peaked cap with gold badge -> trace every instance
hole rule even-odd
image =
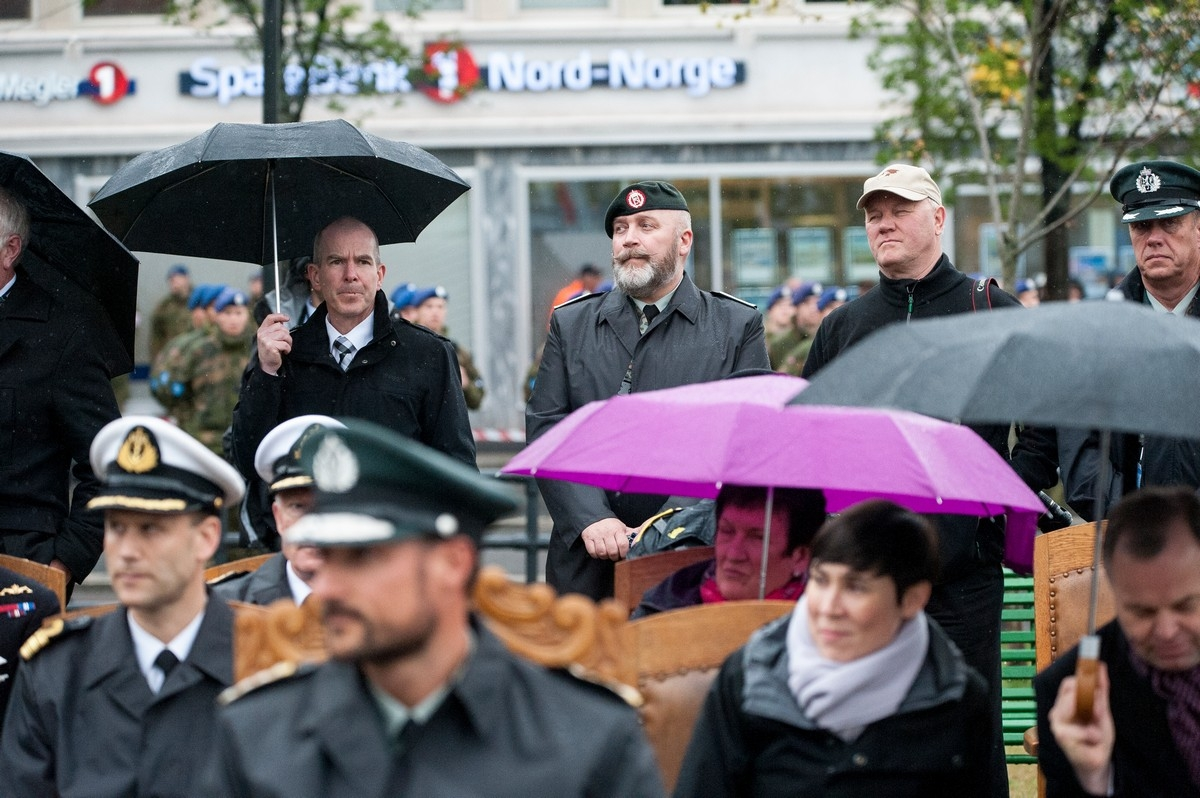
[[[88,509],[123,509],[155,513],[201,512],[218,515],[226,506],[240,501],[244,490],[243,480],[233,467],[198,441],[172,424],[156,417],[134,415],[117,419],[104,426],[94,438],[90,451],[91,464],[102,484],[97,494],[88,504]]]
[[[312,473],[301,466],[301,448],[307,437],[324,428],[346,428],[342,422],[325,415],[311,414],[296,417],[280,423],[265,436],[256,451],[254,463],[257,474],[266,483],[271,494],[286,490],[311,487],[313,483]]]
[[[477,544],[488,524],[518,507],[508,487],[445,455],[380,425],[348,418],[345,429],[321,429],[306,437],[301,446],[301,467],[309,469],[314,479],[314,509],[284,533],[289,543],[322,547],[373,545],[423,537],[447,538],[461,533],[470,536]]]
[[[1156,160],[1135,162],[1124,167],[1115,173],[1110,183],[1110,194],[1122,204],[1122,222],[1126,223],[1178,216],[1193,212],[1200,208],[1200,172],[1186,165],[1172,161]]]

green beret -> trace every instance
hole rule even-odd
[[[672,184],[661,181],[643,181],[629,186],[621,190],[611,203],[605,216],[605,230],[609,238],[613,238],[613,222],[616,217],[630,215],[649,210],[674,210],[687,211],[688,207],[681,192]]]
[[[1200,171],[1177,162],[1157,160],[1135,162],[1117,171],[1110,182],[1110,193],[1123,207],[1122,222],[1126,223],[1184,215],[1200,208]]]
[[[518,505],[506,486],[445,455],[382,426],[360,420],[347,419],[345,429],[324,428],[311,433],[300,443],[300,467],[314,478],[314,509],[284,533],[288,543],[320,546],[352,546],[371,545],[424,537],[446,538],[464,533],[478,543],[487,524],[515,510]]]

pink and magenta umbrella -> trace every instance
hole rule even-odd
[[[1014,568],[1030,569],[1037,516],[1045,509],[1036,495],[1020,480],[1008,463],[972,430],[907,411],[810,405],[782,406],[804,386],[803,381],[774,376],[743,378],[619,396],[582,406],[513,458],[501,473],[566,480],[618,491],[713,498],[724,484],[822,489],[831,513],[868,498],[886,498],[918,512],[979,516],[1008,515],[1008,561]]]

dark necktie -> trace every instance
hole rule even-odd
[[[648,304],[642,309],[642,313],[645,319],[646,324],[646,328],[648,328],[660,311],[656,304]],[[643,333],[646,331],[643,328]]]
[[[164,648],[158,655],[153,664],[160,669],[164,675],[164,683],[173,669],[180,663],[175,654],[169,648]]]

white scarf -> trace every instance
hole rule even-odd
[[[794,610],[787,630],[788,686],[802,711],[816,726],[830,731],[845,741],[853,741],[872,723],[895,713],[911,688],[925,660],[929,645],[928,623],[923,611],[902,624],[895,638],[883,648],[850,662],[838,662],[821,657],[811,636],[808,621],[807,596],[802,596]]]

